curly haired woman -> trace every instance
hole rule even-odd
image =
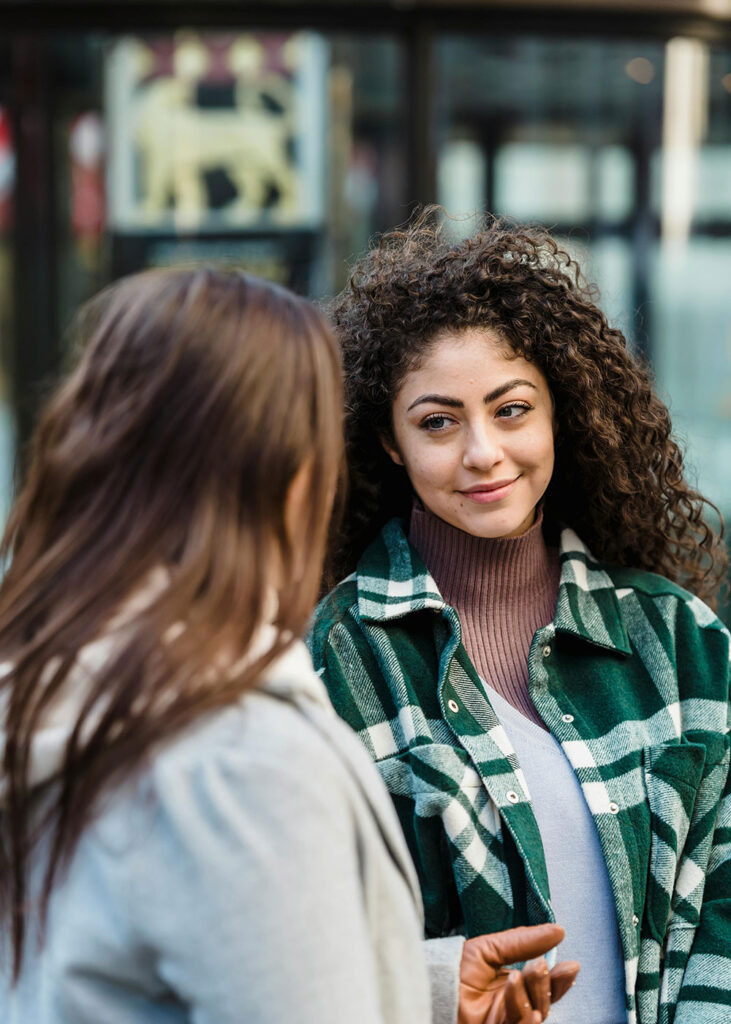
[[[344,352],[350,494],[344,528],[331,547],[332,579],[350,573],[319,606],[310,642],[315,663],[339,713],[357,730],[391,792],[420,877],[428,935],[452,980],[453,1019],[473,1020],[464,982],[473,936],[557,919],[566,930],[560,953],[582,962],[574,990],[550,1013],[552,1023],[720,1024],[731,1020],[731,797],[729,793],[729,636],[711,609],[724,569],[724,547],[704,517],[705,499],[687,484],[666,408],[620,332],[609,326],[575,264],[546,233],[491,221],[462,243],[448,239],[429,210],[406,230],[389,233],[362,259],[332,309]]]

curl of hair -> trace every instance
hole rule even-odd
[[[514,353],[532,362],[544,373],[554,400],[557,423],[555,471],[543,505],[547,524],[571,526],[599,559],[618,565],[653,571],[681,584],[714,606],[727,556],[720,536],[703,516],[706,505],[720,518],[717,509],[684,480],[682,451],[672,435],[669,411],[654,391],[649,370],[629,351],[623,333],[610,326],[595,302],[595,290],[585,283],[578,266],[547,232],[490,218],[468,239],[456,242],[444,230],[439,208],[429,206],[404,229],[389,232],[355,264],[348,287],[331,303],[330,313],[340,337],[344,362],[346,397],[346,443],[349,471],[349,498],[341,532],[331,543],[328,564],[328,583],[352,571],[365,546],[391,516],[408,518],[413,494],[405,474],[385,453],[380,439],[392,439],[391,405],[406,374],[418,365],[440,333],[477,327],[496,332]]]

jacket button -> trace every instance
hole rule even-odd
[[[506,795],[509,802],[514,804],[519,802],[520,798],[518,794],[514,791],[508,791]]]
[[[449,710],[456,714],[459,710],[459,706],[453,698],[448,701],[448,706]]]
[[[552,649],[550,645],[546,645],[543,649],[543,657],[546,658],[550,656],[551,652]]]
[[[609,810],[611,814],[616,814],[619,812],[619,808],[618,804],[614,802],[610,802],[609,806]]]
[[[635,927],[639,924],[639,918],[637,914],[635,912],[632,917],[632,922]]]
[[[574,716],[571,714],[566,713],[562,717],[563,722],[568,723],[572,723],[574,720]]]

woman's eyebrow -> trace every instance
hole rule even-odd
[[[430,403],[447,406],[453,408],[464,408],[464,403],[460,400],[446,396],[435,394],[427,394],[421,396],[411,403],[407,410],[409,411],[419,404]]]
[[[528,380],[520,378],[515,378],[499,386],[492,391],[485,395],[483,400],[486,405],[503,396],[504,394],[518,386],[528,386],[537,391],[537,388],[535,384]]]
[[[407,410],[408,411],[421,404],[430,403],[455,408],[463,408],[464,404],[461,400],[447,396],[430,393],[421,396],[411,403]],[[515,378],[499,386],[484,396],[483,403],[488,404],[496,400],[514,388],[523,385],[537,390],[536,384],[522,378]]]

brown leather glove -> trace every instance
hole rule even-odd
[[[460,970],[458,1024],[540,1024],[549,1013],[550,1005],[562,997],[572,985],[579,970],[579,963],[564,960],[549,972],[545,960],[540,959],[526,965],[522,972],[508,969],[507,965],[540,957],[562,941],[565,931],[557,924],[543,924],[479,936],[465,941]]]

